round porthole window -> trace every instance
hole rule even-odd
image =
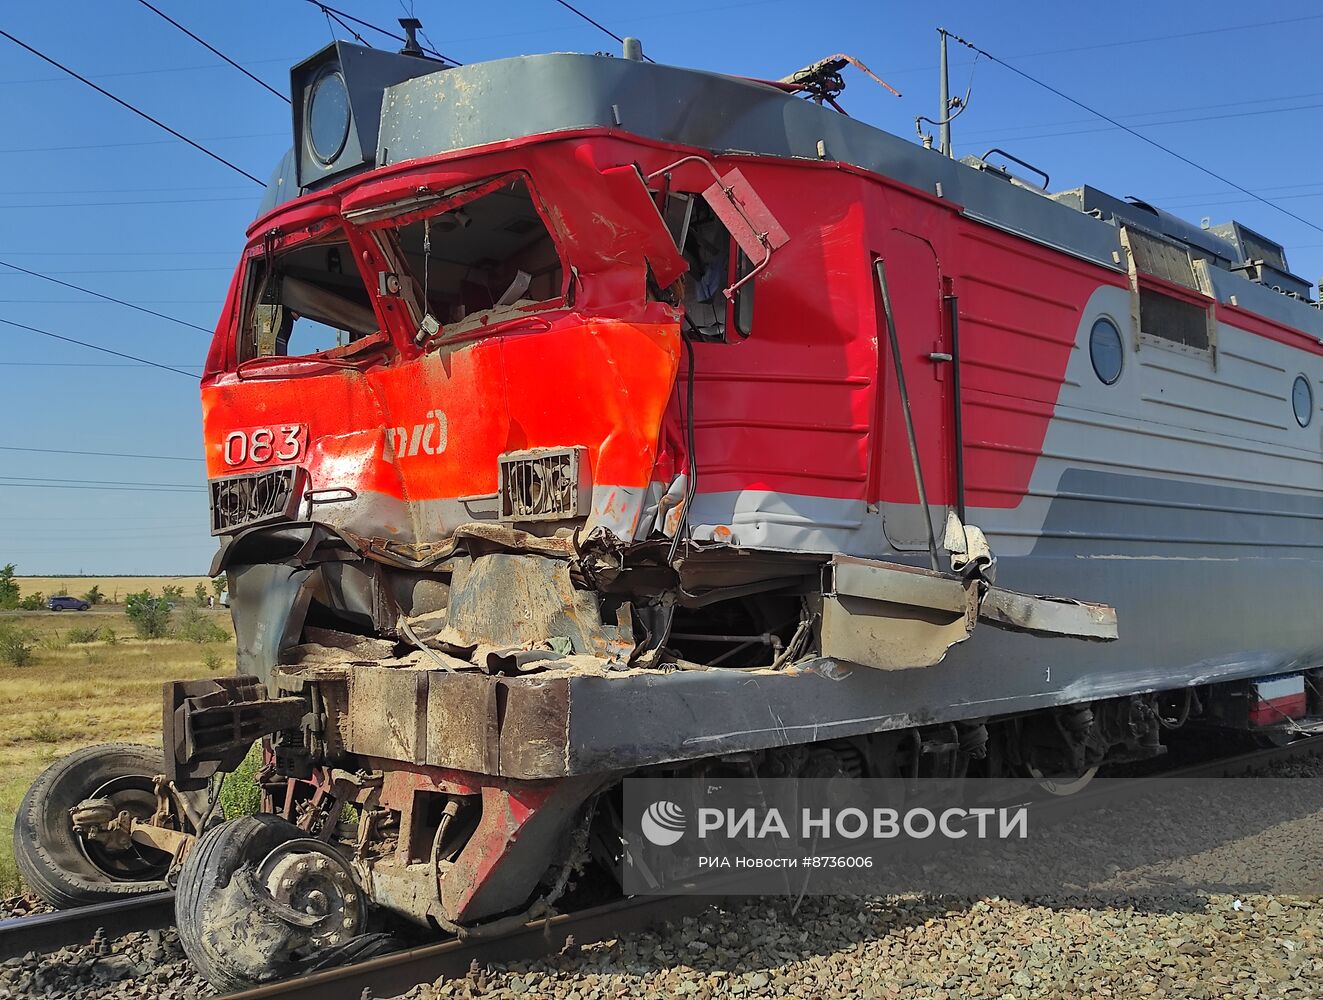
[[[347,139],[350,125],[350,111],[349,98],[344,80],[339,72],[332,70],[323,74],[314,84],[308,99],[308,137],[313,153],[324,163],[331,163],[341,152]]]
[[[1108,318],[1103,317],[1095,321],[1091,330],[1089,345],[1091,361],[1097,377],[1105,384],[1110,385],[1115,383],[1121,375],[1123,364],[1123,351],[1121,335],[1115,324]]]
[[[1307,427],[1311,422],[1313,410],[1313,391],[1309,379],[1303,375],[1298,375],[1294,380],[1291,397],[1295,418],[1301,427]]]

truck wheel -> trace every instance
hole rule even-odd
[[[169,854],[134,843],[120,852],[81,837],[70,823],[70,810],[88,798],[105,798],[137,818],[148,819],[157,808],[152,779],[164,771],[161,750],[132,744],[106,744],[81,749],[50,765],[34,782],[20,804],[14,825],[13,846],[17,867],[29,888],[56,908],[68,908],[136,896],[169,888],[164,880],[172,859]]]
[[[182,946],[195,967],[219,993],[231,992],[298,973],[318,953],[340,946],[362,933],[367,923],[367,904],[349,863],[329,845],[308,838],[299,828],[280,818],[268,814],[237,818],[209,830],[185,858],[176,890],[176,921]]]

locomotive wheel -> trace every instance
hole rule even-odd
[[[307,959],[319,951],[338,946],[364,932],[367,915],[366,901],[346,860],[324,843],[307,839],[298,827],[273,815],[258,815],[235,819],[217,826],[202,837],[184,862],[176,892],[176,919],[182,946],[194,965],[218,992],[230,992],[300,972]]]
[[[168,889],[165,879],[171,863],[171,855],[132,842],[123,850],[86,839],[73,829],[69,812],[86,799],[108,799],[116,812],[125,811],[137,819],[148,819],[157,808],[152,779],[164,770],[161,750],[132,744],[106,744],[81,749],[51,764],[35,781],[23,799],[15,821],[13,843],[16,864],[27,885],[50,905],[65,909]]]
[[[1063,775],[1047,777],[1037,768],[1031,765],[1025,765],[1025,769],[1029,777],[1035,780],[1039,786],[1050,795],[1059,796],[1068,796],[1078,793],[1091,783],[1098,770],[1096,765],[1075,776]]]

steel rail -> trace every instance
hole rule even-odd
[[[722,902],[726,896],[678,896],[634,897],[530,922],[513,931],[493,938],[452,939],[256,987],[230,996],[237,1000],[359,1000],[367,990],[376,995],[406,992],[416,984],[465,975],[472,966],[544,957],[581,945],[642,931],[659,924],[692,916]],[[173,925],[174,892],[161,892],[108,903],[0,921],[0,962],[32,952],[46,953],[91,941],[99,928],[115,935]],[[1323,754],[1323,738],[1308,738],[1283,746],[1228,756],[1119,780],[1115,788],[1087,790],[1061,798],[1036,799],[1031,805],[1047,814],[1089,811],[1155,780],[1238,777],[1275,763]]]
[[[0,920],[0,962],[25,955],[30,952],[44,953],[56,951],[66,946],[85,944],[91,941],[99,929],[111,936],[137,931],[166,928],[174,923],[174,891],[165,891],[71,909]]]
[[[399,952],[230,994],[231,1000],[357,1000],[365,995],[387,996],[404,993],[420,983],[462,976],[475,964],[516,961],[553,955],[573,947],[642,931],[659,924],[695,915],[720,902],[721,897],[705,896],[633,897],[587,909],[530,922],[510,933],[488,939],[453,940]]]

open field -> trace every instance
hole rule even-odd
[[[6,722],[0,730],[0,896],[18,892],[18,879],[12,856],[11,832],[16,809],[33,778],[52,760],[84,745],[121,740],[160,746],[161,688],[163,681],[228,674],[234,671],[235,650],[229,612],[219,608],[200,612],[230,635],[229,641],[200,644],[173,638],[146,640],[136,639],[132,625],[122,611],[97,614],[22,612],[5,614],[0,623],[31,631],[37,643],[32,662],[23,668],[0,664],[0,714]],[[108,594],[107,583],[118,585],[122,595],[147,586],[159,592],[160,582],[176,582],[175,578],[86,578],[69,590],[80,593],[97,581]],[[69,639],[94,628],[100,633],[96,641],[75,644]],[[196,578],[177,578],[189,594]]]
[[[186,596],[191,595],[199,582],[210,589],[210,578],[203,576],[165,577],[101,576],[16,576],[15,580],[19,585],[21,597],[37,591],[48,597],[61,592],[80,597],[94,586],[98,586],[108,602],[121,603],[128,594],[148,590],[158,595],[164,585],[180,586]]]

